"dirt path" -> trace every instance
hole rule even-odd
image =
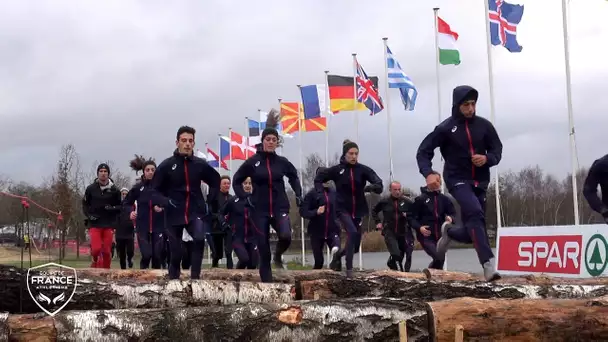
[[[21,259],[21,248],[17,247],[12,247],[0,246],[0,263],[13,261],[17,261]],[[34,249],[32,252],[32,260],[47,260],[49,255],[44,254],[40,254]],[[29,259],[29,251],[24,249],[24,259]]]

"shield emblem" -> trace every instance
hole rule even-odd
[[[63,309],[70,301],[75,294],[77,283],[77,272],[74,268],[54,263],[48,263],[34,267],[28,269],[26,282],[28,291],[31,297],[38,306],[48,315],[53,316]]]

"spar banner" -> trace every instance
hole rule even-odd
[[[607,260],[608,252],[608,227],[604,224],[594,224],[596,225],[564,226],[507,227],[498,229],[497,238],[497,268],[500,273],[508,275],[545,274],[551,276],[581,278],[608,276]]]

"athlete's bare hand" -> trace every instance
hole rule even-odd
[[[320,206],[317,210],[317,215],[322,215],[325,211],[325,206]]]
[[[422,226],[420,229],[421,234],[426,237],[430,236],[431,234],[431,232],[428,226]]]
[[[129,218],[131,219],[129,220],[135,220],[137,217],[137,213],[136,211],[132,211],[130,214]]]
[[[476,154],[472,156],[472,162],[475,166],[480,167],[484,165],[487,161],[487,157],[484,155]]]

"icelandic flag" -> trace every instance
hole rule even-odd
[[[326,86],[323,84],[313,85],[301,86],[300,89],[303,107],[304,117],[300,119],[309,119],[318,118],[324,116],[329,109],[326,99],[327,98],[326,91]]]
[[[387,47],[387,56],[388,82],[389,88],[395,88],[399,89],[401,99],[406,111],[410,111],[414,110],[417,94],[417,90],[410,77],[406,75],[395,58],[388,46]]]
[[[524,9],[524,5],[516,5],[508,3],[503,0],[488,0],[489,9],[490,32],[492,45],[501,45],[511,52],[521,52],[523,48],[517,41],[517,26],[520,22],[522,18]]]
[[[356,67],[356,85],[357,101],[364,104],[371,111],[369,115],[374,115],[382,111],[384,107],[380,96],[377,89],[367,75],[360,64],[355,59]]]

